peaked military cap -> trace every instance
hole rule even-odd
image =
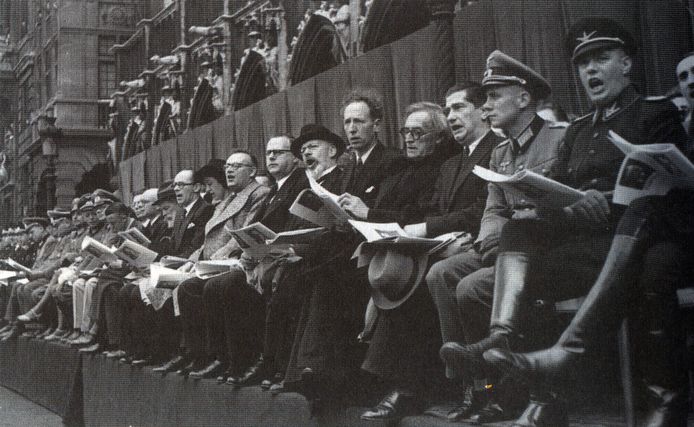
[[[117,197],[114,194],[103,189],[97,189],[92,193],[93,201],[95,207],[103,205],[105,203],[111,203],[119,201]]]
[[[47,213],[48,217],[54,219],[66,218],[69,219],[71,218],[71,212],[68,210],[63,208],[59,208],[59,207],[52,210],[48,210]]]
[[[611,19],[603,17],[587,17],[578,21],[570,28],[564,41],[566,50],[571,57],[573,61],[585,53],[598,49],[611,48],[623,48],[627,54],[632,55],[636,52],[637,48],[636,42],[631,33],[618,23]]]
[[[530,91],[533,96],[539,99],[547,98],[551,93],[551,88],[546,79],[534,70],[521,62],[498,50],[496,50],[487,57],[486,70],[482,82],[482,87],[498,86],[519,85],[524,87]]]
[[[27,230],[31,228],[34,225],[40,225],[45,228],[48,224],[49,222],[48,218],[42,217],[26,217],[22,219],[22,221]]]

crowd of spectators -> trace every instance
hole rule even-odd
[[[694,197],[688,189],[674,189],[664,196],[640,198],[625,208],[610,200],[624,155],[606,137],[611,129],[634,144],[671,143],[690,157],[691,110],[694,103],[694,53],[678,64],[679,95],[649,99],[641,95],[628,77],[638,48],[630,33],[606,18],[586,18],[576,23],[566,35],[566,46],[594,111],[569,123],[560,107],[545,102],[553,90],[544,76],[499,50],[490,54],[482,82],[460,82],[448,91],[443,105],[418,101],[407,108],[400,131],[405,153],[383,145],[384,108],[379,94],[362,88],[347,94],[340,109],[345,138],[318,124],[305,124],[297,137],[278,135],[267,141],[264,161],[271,181],[267,185],[256,178],[261,166],[253,154],[237,149],[225,160],[213,159],[198,171],[182,170],[170,181],[136,195],[130,207],[115,194],[101,189],[74,199],[70,209],[54,208],[44,217],[25,218],[23,227],[3,231],[0,254],[29,268],[0,286],[0,303],[4,312],[3,342],[21,336],[59,342],[137,366],[152,366],[156,372],[214,379],[235,388],[259,384],[270,393],[297,391],[313,402],[357,394],[374,398],[374,406],[361,415],[365,420],[389,420],[424,411],[430,415],[485,424],[517,418],[515,426],[566,425],[570,406],[560,385],[591,361],[596,349],[607,344],[625,315],[633,317],[638,369],[649,405],[646,426],[685,426],[689,407],[686,357],[675,290],[689,284]],[[276,233],[317,227],[289,211],[299,194],[316,183],[338,196],[335,201],[354,219],[374,223],[398,223],[410,237],[431,238],[454,232],[457,240],[444,251],[426,258],[393,251],[375,254],[367,267],[359,267],[351,257],[364,238],[346,223],[320,230],[306,244],[256,257],[247,254],[235,231],[259,222]],[[110,247],[122,244],[124,231],[140,229],[160,263],[183,273],[196,273],[200,260],[238,260],[228,271],[211,277],[193,274],[170,288],[146,289],[152,272],[115,259],[108,261],[82,249],[87,236]],[[528,169],[585,192],[579,201],[557,210],[538,205],[472,173],[477,165],[507,176]],[[545,349],[548,331],[534,301],[558,301],[585,295],[585,301],[555,345]],[[455,409],[442,412],[435,404],[446,397],[459,401]],[[455,394],[441,397],[442,383]]]

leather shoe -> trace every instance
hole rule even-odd
[[[95,338],[92,334],[86,333],[85,333],[78,338],[69,342],[70,345],[75,346],[86,346],[90,345],[94,343]]]
[[[218,384],[226,383],[228,379],[234,376],[234,374],[231,368],[229,368],[222,373],[218,376],[217,376],[216,380]]]
[[[537,399],[533,397],[524,411],[518,419],[513,423],[512,427],[568,427],[569,423],[567,410],[564,402],[559,400],[554,396],[543,399]]]
[[[447,418],[448,420],[453,422],[465,419],[469,419],[472,415],[483,407],[484,407],[487,400],[487,396],[485,392],[476,392],[472,386],[467,386],[465,392],[462,404],[448,413]]]
[[[505,334],[496,334],[491,335],[476,343],[467,345],[463,345],[456,342],[448,342],[442,345],[439,354],[449,370],[453,371],[457,377],[465,378],[475,374],[479,374],[484,368],[484,360],[482,356],[485,351],[494,348],[508,348],[508,340]]]
[[[69,344],[69,342],[78,338],[81,334],[82,333],[78,330],[72,330],[70,333],[60,339],[62,343]]]
[[[232,377],[227,380],[227,383],[235,386],[236,387],[241,387],[254,385],[260,383],[262,379],[265,374],[265,369],[264,360],[262,356],[260,356],[256,363],[251,366],[240,376],[236,377]]]
[[[1,340],[2,342],[7,341],[13,339],[17,337],[22,333],[20,328],[15,326],[14,325],[9,331]]]
[[[396,390],[391,392],[383,398],[377,406],[368,410],[361,415],[361,419],[368,420],[396,420],[417,412],[417,400],[414,394],[404,392]]]
[[[17,321],[24,323],[28,323],[39,319],[40,318],[40,314],[36,314],[33,310],[30,310],[24,314],[17,316]]]
[[[220,360],[215,360],[202,369],[190,372],[189,376],[194,379],[212,378],[216,376],[220,373],[224,371],[226,367]]]
[[[176,374],[183,376],[188,376],[191,372],[200,370],[204,368],[205,366],[204,362],[200,360],[194,360],[189,363],[189,364],[184,367],[183,367],[176,371]]]
[[[190,361],[190,359],[182,355],[177,355],[165,363],[157,367],[153,368],[153,372],[159,372],[164,373],[173,372],[188,364]]]
[[[105,354],[106,357],[112,359],[114,358],[119,359],[125,356],[126,356],[126,352],[122,350],[115,350],[113,351],[107,351]]]
[[[84,347],[78,350],[80,353],[91,354],[98,352],[100,348],[100,344],[99,343],[95,343],[89,346],[85,347]]]
[[[147,366],[147,365],[151,364],[152,360],[151,356],[138,355],[134,357],[131,363],[132,366],[139,367]]]
[[[66,330],[56,329],[52,334],[48,335],[43,339],[46,341],[56,341],[64,336],[69,332]]]
[[[284,392],[285,390],[285,381],[283,380],[279,382],[271,385],[269,389],[270,393],[274,395],[276,395]]]
[[[265,390],[269,390],[272,386],[274,384],[276,384],[283,381],[283,375],[280,373],[276,373],[272,378],[263,380],[261,383],[261,389]]]

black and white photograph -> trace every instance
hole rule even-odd
[[[0,427],[229,427],[454,427],[694,427],[694,0],[0,0]],[[305,236],[278,244],[261,236],[261,228],[276,236]],[[364,229],[401,243],[383,244]],[[123,245],[129,235],[147,246]]]

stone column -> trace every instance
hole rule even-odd
[[[436,87],[436,98],[437,102],[441,102],[447,89],[451,87],[455,82],[454,38],[453,35],[453,20],[456,0],[427,0],[431,13],[431,24],[434,28],[434,39],[432,45],[434,56]]]

